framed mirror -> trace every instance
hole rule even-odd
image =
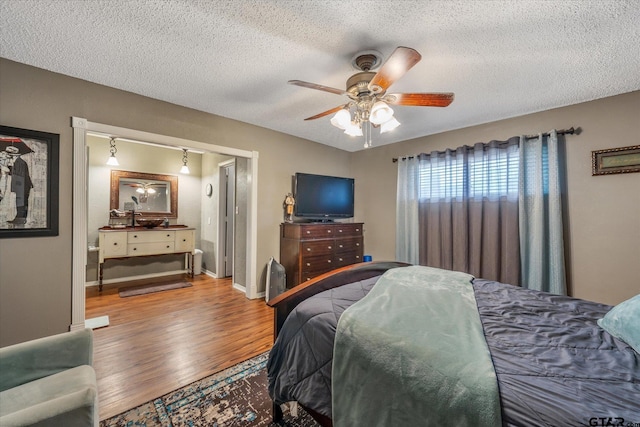
[[[137,172],[112,170],[110,188],[110,209],[117,209],[121,211],[129,211],[134,210],[146,218],[155,217],[177,218],[178,212],[178,177],[171,175],[154,174]]]

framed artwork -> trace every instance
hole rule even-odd
[[[640,145],[632,146],[592,151],[592,175],[602,175],[637,172],[640,172]]]
[[[51,236],[58,236],[59,156],[59,134],[55,134],[0,125],[0,238]]]

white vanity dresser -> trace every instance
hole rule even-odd
[[[103,266],[106,259],[120,259],[133,257],[172,254],[185,254],[185,269],[189,269],[192,278],[194,271],[195,237],[195,229],[179,225],[173,225],[166,228],[162,227],[149,228],[141,227],[134,227],[118,228],[104,227],[99,229],[99,257],[98,268],[99,288],[101,292],[103,285]]]

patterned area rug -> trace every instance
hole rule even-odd
[[[119,295],[121,298],[139,295],[141,295],[168,290],[183,288],[192,286],[192,284],[188,282],[178,282],[174,283],[152,284],[122,288],[119,289]]]
[[[100,422],[100,427],[125,426],[167,427],[206,426],[224,427],[231,426],[277,426],[271,420],[272,403],[268,395],[266,368],[268,356],[267,352],[144,404],[109,419]],[[299,427],[315,427],[319,425],[300,407],[296,418],[285,408],[284,419],[280,426]]]

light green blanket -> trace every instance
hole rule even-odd
[[[380,279],[368,295],[345,311],[339,320],[334,347],[332,382],[333,425],[337,427],[374,426],[501,426],[501,418],[497,381],[477,309],[470,275],[427,267],[413,266],[389,270]]]

